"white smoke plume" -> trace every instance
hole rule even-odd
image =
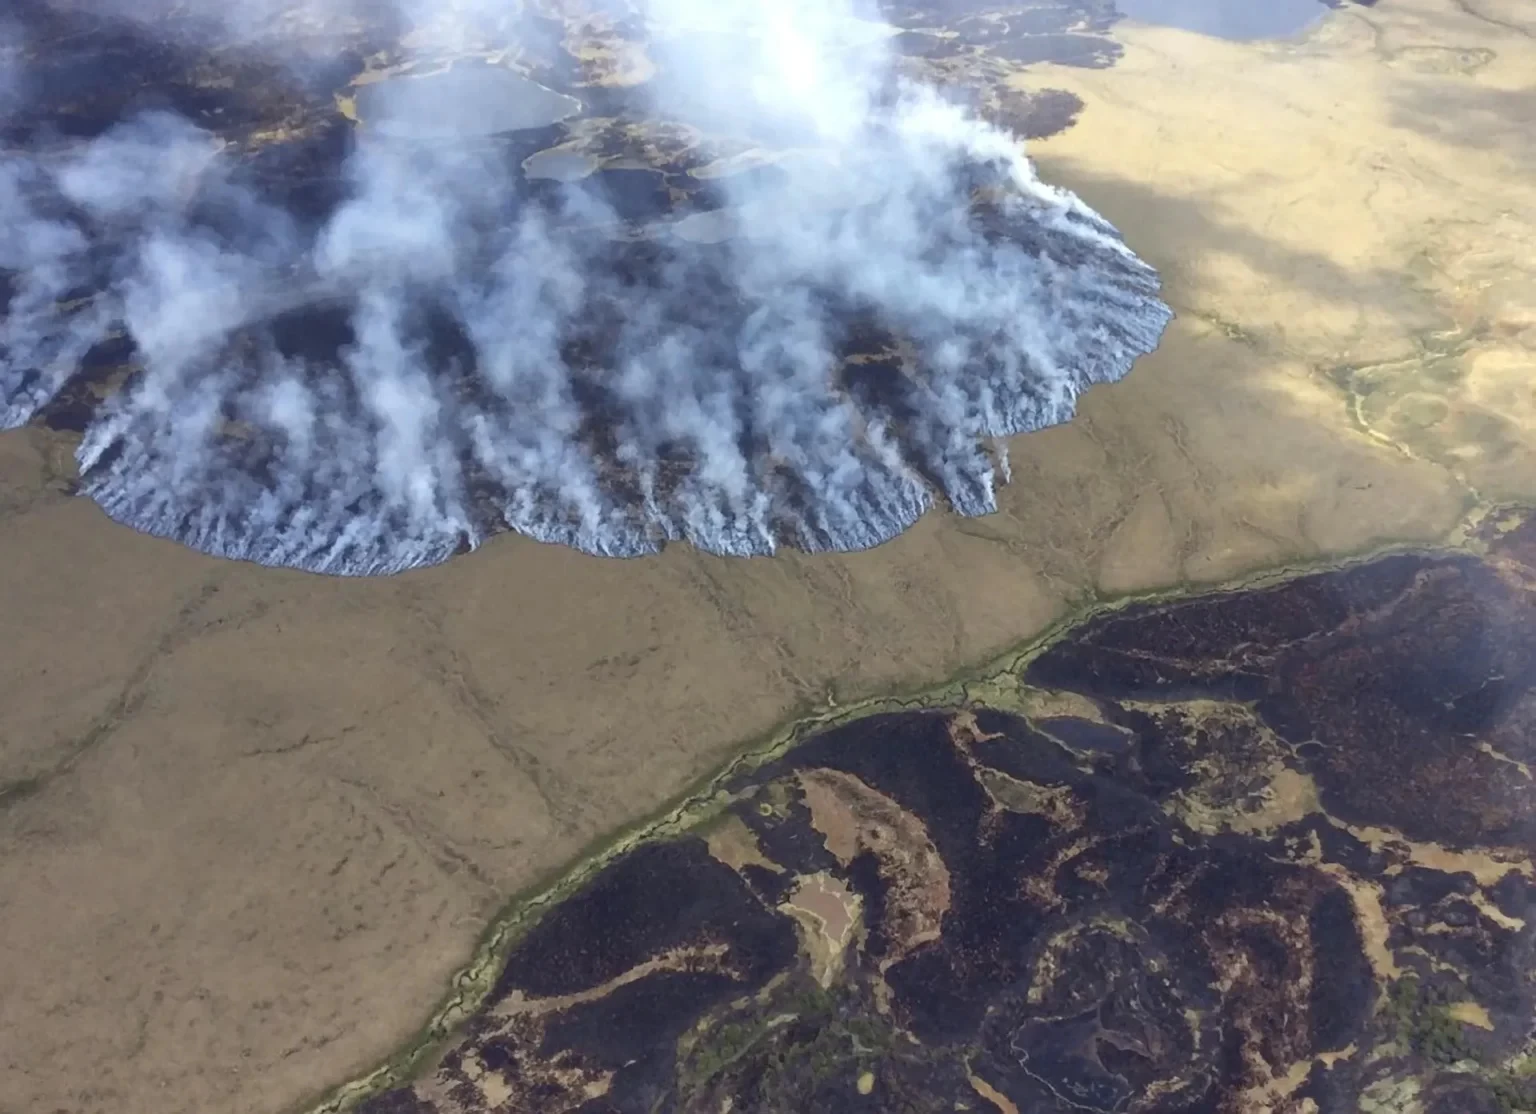
[[[871,547],[906,529],[941,495],[962,514],[994,511],[998,438],[1068,419],[1083,387],[1117,378],[1156,343],[1169,317],[1154,276],[1105,221],[1071,196],[1039,182],[1013,138],[897,77],[879,13],[850,0],[643,0],[659,77],[647,86],[645,112],[717,135],[753,137],[784,151],[775,175],[724,175],[714,237],[690,235],[688,221],[653,220],[639,239],[589,190],[535,203],[492,144],[388,141],[388,120],[371,119],[346,164],[346,200],[314,228],[253,188],[212,135],[164,112],[133,117],[94,140],[0,154],[0,294],[0,426],[24,423],[51,401],[93,347],[125,335],[141,372],[99,409],[78,451],[85,489],[114,519],[218,554],[333,573],[381,574],[442,560],[504,528],[604,555],[636,555],[678,539],[720,554]],[[438,84],[395,81],[390,110],[415,119],[454,113]],[[332,320],[342,341],[331,360],[285,338],[285,328],[311,332]],[[849,344],[883,337],[867,375],[850,374]],[[478,0],[458,16],[506,30],[507,9]],[[235,6],[237,31],[260,25],[251,8]],[[426,114],[408,102],[413,89],[436,98]]]
[[[25,93],[24,72],[24,59],[28,44],[22,28],[12,20],[0,14],[0,120],[17,109],[22,102]]]

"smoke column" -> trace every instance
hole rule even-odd
[[[345,164],[346,198],[317,224],[287,210],[243,175],[218,138],[169,113],[142,114],[87,142],[46,142],[0,154],[0,427],[24,424],[63,387],[93,347],[126,338],[139,373],[99,408],[78,449],[83,489],[117,521],[221,555],[338,574],[381,574],[437,562],[506,528],[601,555],[642,555],[676,539],[722,555],[871,547],[902,532],[941,496],[960,514],[988,514],[1007,470],[998,439],[1068,419],[1082,388],[1119,378],[1157,342],[1171,314],[1157,298],[1157,279],[1103,219],[1069,194],[1039,182],[1014,139],[898,75],[885,28],[852,0],[645,0],[642,10],[659,75],[640,90],[646,115],[788,151],[770,174],[729,174],[712,181],[723,207],[627,227],[597,189],[534,193],[490,143],[392,141],[389,117],[369,116]],[[442,83],[397,79],[384,111],[406,119],[450,119],[477,106],[445,102]],[[25,104],[26,74],[4,66],[6,31],[0,26],[0,106]],[[322,321],[335,327],[334,355],[318,359],[307,341]],[[240,30],[261,23],[240,8]]]

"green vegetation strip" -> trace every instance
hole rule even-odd
[[[1445,994],[1423,986],[1415,975],[1407,975],[1390,984],[1383,1006],[1383,1014],[1398,1044],[1421,1057],[1430,1064],[1442,1068],[1456,1066],[1459,1070],[1480,1076],[1488,1083],[1501,1114],[1529,1111],[1536,1107],[1536,1062],[1523,1055],[1508,1064],[1492,1061],[1480,1054],[1467,1038],[1464,1024],[1456,1018]]]

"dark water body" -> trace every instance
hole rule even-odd
[[[1323,0],[1115,0],[1115,6],[1125,17],[1139,22],[1175,27],[1210,36],[1236,40],[1286,37],[1304,30],[1322,17],[1329,9]]]

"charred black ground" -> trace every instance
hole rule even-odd
[[[438,1114],[524,1108],[597,1114],[670,1111],[905,1111],[1290,1112],[1368,1109],[1385,1094],[1413,1093],[1429,1114],[1527,1108],[1535,1096],[1516,1069],[1531,1025],[1532,762],[1536,760],[1536,526],[1497,516],[1484,529],[1485,555],[1393,556],[1267,588],[1128,607],[1073,629],[1030,663],[1019,684],[1026,716],[978,706],[876,715],[821,733],[729,782],[734,804],[696,833],[634,849],[545,916],[514,948],[486,1007],[427,1078],[364,1104],[363,1111]]]

